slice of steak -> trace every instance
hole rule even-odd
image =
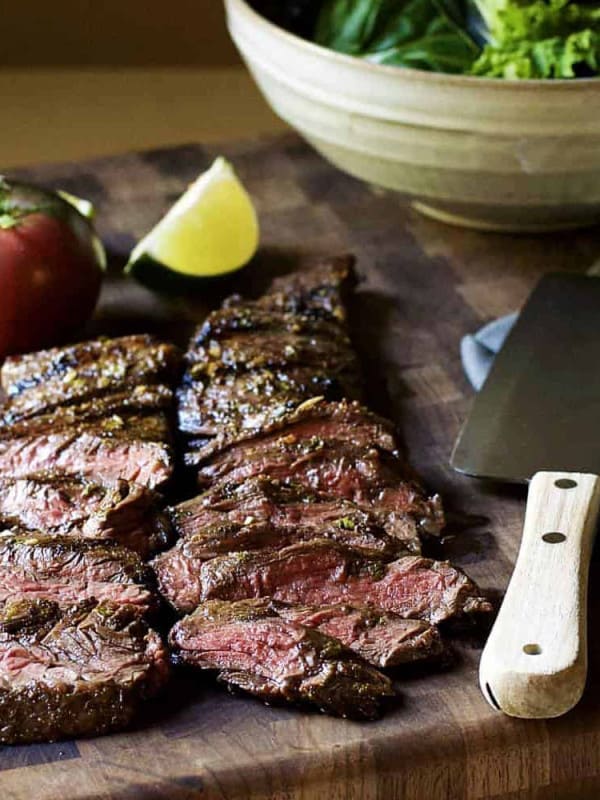
[[[330,403],[319,397],[312,397],[292,412],[281,417],[258,433],[250,433],[245,437],[224,448],[210,458],[207,469],[214,463],[223,464],[225,469],[233,469],[257,453],[270,451],[274,447],[280,447],[300,445],[307,448],[317,449],[322,442],[338,441],[344,444],[376,448],[396,454],[398,447],[394,427],[389,421],[370,411],[359,403],[343,401]],[[201,465],[203,460],[196,458],[195,463]]]
[[[422,620],[406,619],[398,615],[372,608],[337,605],[317,607],[289,605],[272,600],[271,605],[281,618],[312,628],[316,628],[323,633],[338,639],[346,646],[352,649],[366,661],[376,667],[384,669],[424,660],[432,660],[441,656],[444,651],[444,646],[437,628]]]
[[[175,378],[180,364],[180,352],[172,345],[159,342],[147,334],[110,339],[97,339],[70,346],[7,358],[1,372],[2,387],[8,395],[21,397],[19,401],[13,400],[12,406],[23,414],[44,413],[60,405],[121,390],[126,386],[135,386],[141,384],[168,383]]]
[[[241,301],[230,305],[226,305],[210,313],[204,322],[198,328],[192,338],[188,359],[195,362],[194,351],[217,340],[221,340],[237,333],[272,332],[279,334],[288,333],[342,340],[348,343],[345,325],[335,318],[322,317],[308,313],[289,312],[285,310],[266,308],[252,301]]]
[[[0,375],[2,387],[8,395],[18,394],[40,384],[68,382],[74,369],[78,377],[99,381],[98,388],[103,389],[106,382],[119,386],[146,382],[158,383],[174,378],[180,361],[180,353],[173,345],[161,342],[151,335],[142,334],[111,338],[101,337],[67,346],[8,357],[4,362]]]
[[[176,546],[184,549],[186,556],[204,561],[225,553],[261,549],[271,547],[283,547],[299,542],[310,541],[316,538],[326,539],[389,559],[408,554],[402,542],[390,536],[380,527],[361,523],[354,523],[350,518],[344,517],[331,524],[325,524],[316,529],[309,525],[305,526],[301,523],[281,526],[268,521],[217,524],[201,528],[193,535],[180,539]]]
[[[163,590],[170,603],[180,612],[186,612],[207,599],[237,600],[265,596],[288,603],[320,606],[346,603],[351,605],[375,607],[408,618],[420,618],[433,624],[457,617],[489,612],[491,608],[487,600],[481,597],[478,587],[459,569],[446,562],[438,562],[418,556],[406,556],[391,562],[324,540],[314,540],[277,550],[264,550],[220,556],[203,563],[199,572],[192,574],[181,571],[177,580],[173,580]]]
[[[194,614],[176,624],[168,637],[177,662],[220,671],[221,680],[270,702],[285,702],[315,705],[326,713],[357,719],[373,719],[380,715],[382,701],[395,695],[390,680],[361,660],[340,642],[313,629],[281,619],[265,602],[224,603],[215,601],[201,605]]]
[[[210,379],[192,381],[182,386],[177,393],[179,429],[185,434],[197,436],[218,437],[220,442],[227,442],[257,433],[275,424],[285,415],[311,397],[322,396],[330,400],[340,399],[357,390],[340,384],[339,380],[309,367],[295,367],[286,371],[262,369],[239,373],[222,373]]]
[[[53,536],[38,532],[8,530],[0,533],[0,603],[17,598],[41,599],[52,600],[64,607],[85,599],[94,598],[99,601],[110,600],[115,603],[136,605],[143,612],[157,608],[158,599],[151,587],[154,577],[151,570],[133,551],[106,541]]]
[[[382,531],[392,538],[400,540],[402,545],[412,552],[420,552],[420,542],[415,521],[410,515],[391,512],[378,513],[372,509],[358,505],[344,498],[330,496],[311,491],[298,484],[283,483],[260,475],[238,484],[223,484],[167,510],[175,531],[180,539],[192,537],[207,527],[233,525],[248,525],[256,523],[268,523],[284,532],[301,526],[304,530],[312,532],[312,538],[318,537],[321,530],[335,528],[351,531],[369,530],[379,536]]]
[[[342,382],[346,375],[354,376],[358,374],[357,358],[346,338],[334,338],[281,331],[234,333],[222,339],[212,339],[188,352],[189,365],[187,375],[194,380],[203,380],[228,371],[240,372],[264,368],[286,370],[300,366],[310,367],[328,374],[333,378],[341,377]]]
[[[0,516],[24,528],[43,530],[47,533],[110,540],[134,550],[145,559],[171,542],[171,528],[168,518],[159,508],[159,496],[147,488],[121,480],[112,485],[100,485],[78,477],[44,474],[20,479],[0,479]]]
[[[120,479],[154,488],[160,487],[170,479],[174,466],[174,457],[171,445],[167,443],[171,430],[165,415],[153,415],[141,417],[114,415],[90,425],[85,424],[53,432],[19,436],[0,440],[0,463],[4,477],[20,478],[43,472],[56,472],[84,477],[100,483],[116,481]]]
[[[196,585],[203,563],[218,556],[240,552],[288,547],[293,544],[312,541],[317,537],[350,547],[367,556],[372,555],[389,561],[408,553],[400,541],[389,536],[380,528],[363,525],[354,526],[348,518],[342,518],[341,524],[324,525],[317,531],[309,526],[305,527],[301,524],[290,526],[278,526],[268,521],[243,524],[229,523],[204,527],[195,534],[179,540],[173,548],[159,555],[151,562],[157,577],[160,592],[166,597],[179,596],[178,589],[182,584],[182,577]]]
[[[5,404],[0,422],[0,438],[54,430],[100,419],[108,416],[138,413],[149,413],[157,411],[170,411],[173,406],[173,391],[165,385],[158,384],[154,386],[141,385],[129,388],[124,391],[96,397],[56,408],[45,413],[34,411],[24,411],[20,409],[21,394],[12,398]]]
[[[57,604],[43,600],[11,600],[0,609],[0,742],[7,744],[54,741],[59,739],[98,735],[128,727],[145,700],[156,694],[167,681],[169,670],[166,650],[158,634],[150,629],[140,617],[137,608],[106,602],[98,605],[88,601],[63,610]]]
[[[408,478],[405,462],[394,454],[376,447],[320,437],[302,438],[282,432],[277,438],[259,439],[233,446],[207,462],[198,470],[198,483],[205,487],[236,483],[260,476],[265,476],[278,481],[299,483],[314,491],[346,499],[382,515],[396,515],[399,520],[411,517],[420,532],[437,536],[445,524],[439,496],[428,498],[418,484]]]
[[[357,402],[328,402],[319,397],[312,397],[290,412],[281,416],[259,432],[249,431],[232,443],[223,442],[217,437],[201,453],[193,454],[187,459],[190,466],[202,466],[205,461],[209,462],[199,475],[210,474],[211,464],[223,464],[225,470],[231,469],[257,454],[286,446],[317,449],[324,441],[339,441],[346,445],[376,447],[384,451],[396,453],[398,448],[394,427],[390,422],[373,413]]]
[[[324,259],[309,267],[275,279],[266,292],[256,303],[266,309],[276,309],[294,313],[319,315],[342,321],[346,321],[346,297],[355,281],[353,271],[355,259],[350,254],[336,257]]]

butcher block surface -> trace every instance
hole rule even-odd
[[[93,200],[98,210],[98,227],[108,247],[111,272],[88,335],[154,331],[184,345],[194,323],[231,291],[258,293],[274,274],[289,271],[313,255],[355,252],[361,281],[351,310],[354,340],[365,364],[371,406],[398,421],[413,462],[429,486],[443,494],[454,538],[435,551],[461,565],[497,599],[505,587],[517,552],[524,509],[524,490],[490,486],[456,475],[447,464],[452,444],[473,398],[458,357],[460,338],[491,318],[519,307],[540,275],[549,270],[586,271],[600,260],[599,230],[540,237],[490,235],[452,228],[418,216],[403,199],[372,188],[334,170],[294,135],[217,147],[191,146],[11,172]],[[397,682],[401,699],[379,722],[359,724],[294,709],[269,708],[252,699],[231,697],[203,675],[178,674],[166,694],[149,706],[134,731],[85,741],[0,748],[0,797],[4,800],[267,800],[457,800],[481,798],[596,798],[600,796],[600,638],[593,635],[600,621],[599,563],[591,565],[590,677],[582,704],[567,716],[553,721],[514,721],[493,710],[480,695],[476,673],[483,640],[468,632],[454,642],[454,664],[444,668],[415,667]],[[167,299],[122,279],[118,273],[133,243],[152,226],[185,186],[220,153],[231,159],[257,204],[262,224],[262,249],[252,266],[225,282],[211,285],[196,299]]]

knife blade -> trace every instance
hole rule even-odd
[[[535,718],[557,717],[576,705],[583,691],[587,669],[586,614],[589,562],[600,506],[600,438],[596,432],[600,411],[600,278],[566,274],[546,275],[536,287],[498,356],[462,430],[451,457],[452,467],[466,475],[508,482],[530,483],[521,547],[506,595],[480,661],[480,682],[485,698],[495,707],[514,717]]]

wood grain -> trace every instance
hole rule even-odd
[[[109,248],[113,270],[89,333],[154,330],[184,342],[193,323],[229,290],[259,291],[274,273],[287,271],[310,254],[355,251],[362,280],[352,310],[355,339],[365,365],[373,405],[399,421],[413,461],[429,484],[444,495],[453,528],[480,523],[447,542],[442,553],[463,565],[482,586],[498,595],[504,590],[516,558],[523,521],[524,492],[477,483],[453,473],[448,464],[450,449],[472,398],[459,361],[459,339],[491,316],[518,308],[541,273],[558,269],[585,271],[600,257],[598,231],[542,237],[488,235],[451,228],[417,216],[401,198],[376,191],[332,169],[294,136],[206,148],[193,146],[70,165],[49,166],[20,173],[90,198],[99,207],[99,226]],[[165,696],[148,707],[136,730],[110,737],[53,745],[0,749],[1,800],[177,800],[190,798],[206,800],[438,800],[590,798],[600,797],[600,641],[592,636],[590,644],[590,679],[581,704],[565,717],[548,721],[517,721],[494,711],[481,696],[476,676],[482,641],[466,634],[457,644],[453,669],[413,673],[397,680],[403,700],[380,722],[361,725],[288,709],[269,709],[250,699],[231,699],[208,679],[179,675]],[[117,271],[136,238],[147,231],[183,187],[221,151],[232,160],[259,205],[264,243],[254,264],[227,284],[212,287],[199,297],[177,301],[160,297],[121,279]],[[593,562],[590,610],[592,631],[600,612],[599,567]]]
[[[529,719],[556,717],[570,710],[580,699],[585,687],[587,667],[587,593],[589,564],[597,525],[600,502],[600,478],[593,474],[543,471],[534,475],[530,481],[522,540],[517,562],[495,623],[482,653],[479,675],[482,691],[493,706],[512,716]]]

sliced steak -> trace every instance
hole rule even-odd
[[[100,485],[81,478],[46,474],[22,479],[0,479],[0,517],[28,529],[43,529],[46,533],[112,540],[135,551],[144,558],[166,547],[171,542],[171,528],[168,518],[159,508],[159,495],[144,487],[121,480],[112,485]]]
[[[372,665],[382,669],[395,667],[417,661],[437,659],[444,651],[444,646],[437,628],[422,620],[406,619],[398,615],[372,608],[339,605],[316,607],[291,605],[272,601],[271,606],[281,618],[312,628],[316,628],[323,633],[338,639]]]
[[[151,413],[157,411],[170,411],[173,405],[173,391],[167,386],[158,384],[154,386],[142,385],[128,388],[127,390],[89,399],[56,408],[45,413],[27,412],[20,409],[20,395],[9,400],[3,409],[3,415],[0,419],[0,438],[52,431],[93,421],[109,416],[120,415],[130,415],[136,413]]]
[[[401,518],[411,517],[419,531],[433,535],[439,534],[445,522],[438,496],[428,498],[418,484],[408,479],[405,463],[395,455],[378,448],[316,437],[309,439],[282,434],[278,438],[268,441],[256,440],[253,445],[239,444],[212,459],[198,471],[198,482],[203,486],[240,483],[250,478],[261,476],[284,482],[290,481],[302,484],[314,491],[343,498],[370,509],[381,515],[395,515]]]
[[[346,331],[342,300],[342,286],[350,276],[352,258],[322,263],[299,278],[295,276],[274,281],[271,294],[255,302],[232,298],[220,309],[212,313],[195,334],[186,357],[188,367],[179,396],[179,427],[184,433],[196,437],[192,443],[193,459],[202,459],[240,438],[256,434],[275,424],[309,398],[319,396],[332,399],[343,397],[360,398],[362,394],[357,361]]]
[[[390,536],[380,527],[367,524],[356,524],[349,518],[341,518],[332,524],[320,526],[318,530],[309,525],[305,526],[300,523],[296,525],[279,526],[269,521],[262,521],[242,523],[229,523],[204,527],[192,535],[179,540],[176,546],[184,550],[186,555],[203,561],[225,553],[288,546],[295,543],[309,541],[318,538],[326,539],[392,560],[400,555],[409,554],[402,542]]]
[[[172,575],[168,586],[162,585],[162,590],[168,600],[179,612],[186,613],[206,599],[236,600],[268,596],[283,602],[318,606],[345,603],[352,605],[375,607],[408,618],[420,618],[433,624],[458,616],[489,612],[491,608],[487,600],[481,597],[478,587],[459,569],[446,562],[438,562],[418,556],[406,556],[391,562],[350,549],[326,540],[315,540],[277,550],[263,550],[216,557],[202,564],[200,570],[191,574],[183,569]]]
[[[156,608],[158,600],[151,587],[154,575],[134,551],[103,541],[52,536],[38,532],[17,532],[10,530],[0,534],[0,603],[17,598],[53,600],[64,607],[85,599],[108,600],[120,604],[132,604],[144,612]]]
[[[322,396],[330,400],[339,399],[355,391],[350,386],[342,386],[339,380],[309,367],[296,367],[285,371],[281,370],[260,369],[241,373],[223,373],[212,378],[185,383],[177,393],[179,428],[184,434],[207,437],[219,437],[219,441],[228,442],[254,434],[277,423],[280,419],[311,397]]]
[[[5,361],[0,374],[3,390],[10,396],[24,395],[20,406],[25,413],[34,410],[39,413],[75,400],[111,393],[124,387],[142,384],[168,383],[175,378],[180,364],[180,352],[172,345],[159,342],[149,335],[141,335],[107,339],[100,338],[70,346],[10,357]]]
[[[215,438],[209,447],[187,458],[189,466],[204,466],[204,462],[209,461],[200,476],[200,481],[205,474],[209,475],[212,464],[223,465],[223,470],[232,469],[239,463],[278,447],[300,445],[305,448],[318,449],[322,442],[336,441],[357,446],[376,447],[384,451],[397,453],[397,442],[393,425],[356,402],[327,402],[318,397],[312,397],[290,412],[281,416],[259,432],[249,431],[231,444]]]
[[[105,603],[84,602],[68,609],[60,609],[57,604],[41,600],[11,600],[0,611],[0,742],[7,744],[36,742],[103,734],[127,727],[144,701],[153,696],[167,681],[169,669],[166,651],[158,634],[148,628],[135,607]]]
[[[203,604],[194,614],[176,624],[170,634],[169,640],[177,661],[207,669],[220,669],[220,680],[269,701],[311,704],[330,714],[357,719],[372,719],[379,715],[382,702],[394,694],[391,682],[379,672],[359,659],[338,641],[315,630],[281,618],[263,602],[222,603],[217,601]]]
[[[359,403],[342,401],[335,403],[329,403],[318,397],[313,397],[291,412],[274,421],[272,425],[254,434],[250,433],[242,440],[236,442],[211,458],[209,464],[216,463],[223,464],[225,468],[233,469],[239,463],[243,463],[255,453],[267,451],[273,446],[301,444],[306,447],[318,448],[321,442],[338,441],[344,444],[366,447],[374,447],[387,452],[396,453],[398,449],[394,427],[391,423],[370,411]]]
[[[335,528],[350,531],[369,531],[378,536],[381,530],[393,538],[400,540],[402,545],[413,552],[420,552],[420,542],[415,521],[410,515],[392,512],[378,513],[372,509],[360,506],[346,499],[313,492],[298,484],[288,484],[261,476],[236,484],[223,484],[198,496],[167,510],[168,515],[179,538],[184,539],[194,536],[207,527],[234,525],[249,525],[257,523],[269,523],[287,535],[287,531],[301,526],[304,530],[312,532],[312,538],[318,537],[321,530]]]
[[[241,301],[230,305],[226,305],[210,313],[204,322],[198,328],[193,336],[188,357],[192,362],[196,360],[194,352],[214,342],[238,333],[271,332],[279,334],[289,333],[315,337],[324,337],[328,339],[339,339],[349,345],[345,325],[335,318],[329,318],[307,313],[288,312],[284,309],[266,308],[252,301]]]
[[[4,477],[20,478],[43,472],[56,472],[84,477],[101,482],[114,482],[120,479],[142,484],[150,488],[156,488],[167,482],[172,474],[174,466],[173,452],[168,440],[170,429],[166,418],[162,414],[140,417],[114,415],[90,425],[85,424],[53,432],[19,436],[0,440],[0,460]]]
[[[346,321],[346,297],[355,281],[353,271],[355,259],[351,254],[337,257],[324,259],[309,267],[275,279],[266,292],[256,303],[264,308],[281,310],[292,313],[320,315],[342,321]]]
[[[258,522],[246,524],[229,523],[224,525],[215,525],[202,528],[194,535],[179,540],[175,546],[154,559],[152,565],[157,576],[160,591],[167,598],[173,593],[173,587],[181,584],[182,575],[190,576],[189,580],[196,582],[203,563],[220,555],[254,550],[283,548],[301,542],[309,542],[318,537],[350,547],[366,555],[373,555],[390,561],[408,552],[400,541],[389,536],[380,528],[371,528],[367,525],[354,526],[348,518],[342,518],[339,524],[323,526],[317,531],[310,526],[304,527],[300,524],[294,526],[280,527],[270,522]]]
[[[303,366],[326,372],[333,377],[357,374],[358,370],[356,356],[347,339],[320,337],[285,331],[277,332],[258,332],[236,333],[222,339],[213,339],[196,347],[188,353],[188,361],[192,361],[186,374],[193,380],[210,378],[223,372],[234,371],[238,372],[265,368],[285,370],[295,367]]]

